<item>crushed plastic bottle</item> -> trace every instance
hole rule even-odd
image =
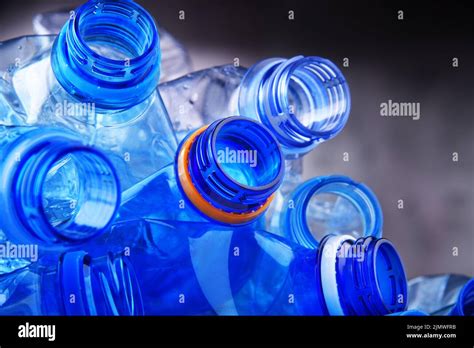
[[[157,89],[160,69],[160,49],[157,28],[153,19],[142,7],[132,1],[93,0],[76,9],[71,19],[66,22],[58,36],[29,36],[13,39],[0,44],[0,125],[11,126],[37,126],[60,127],[70,129],[87,137],[90,144],[116,154],[125,163],[118,172],[124,190],[157,171],[172,160],[177,147],[177,143],[167,113]]]
[[[432,315],[455,315],[474,316],[474,279],[467,276],[454,274],[445,274],[443,275],[421,276],[410,280],[408,283],[409,287],[409,299],[408,308],[424,311]]]

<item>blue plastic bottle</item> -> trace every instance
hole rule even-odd
[[[17,38],[0,44],[0,74],[4,80],[0,92],[0,125],[14,126],[35,125],[66,127],[87,137],[89,143],[116,154],[124,163],[124,171],[120,170],[119,175],[124,189],[153,173],[171,161],[176,150],[177,142],[160,95],[156,90],[160,72],[160,49],[157,28],[153,19],[141,6],[131,0],[92,0],[78,8],[64,26],[58,36],[34,36]]]
[[[422,276],[409,280],[409,299],[408,308],[421,310],[433,315],[474,316],[474,279],[467,276],[452,274],[446,274],[444,275]]]
[[[124,192],[118,219],[122,221],[145,217],[150,218],[189,221],[211,221],[234,225],[249,223],[256,220],[263,214],[273,198],[274,193],[281,183],[284,171],[283,158],[277,141],[270,131],[256,121],[242,117],[230,117],[215,121],[210,125],[195,131],[182,141],[177,152],[175,160],[167,166]]]
[[[160,40],[161,59],[160,74],[160,82],[165,82],[186,75],[192,71],[191,59],[187,50],[180,42],[161,26],[158,29]],[[33,29],[36,35],[57,35],[61,30],[65,23],[74,15],[74,11],[53,11],[36,14],[33,20]]]
[[[138,281],[128,258],[122,255],[109,255],[92,259],[86,252],[78,251],[63,254],[58,261],[58,257],[47,257],[32,265],[17,270],[9,274],[0,275],[0,315],[52,315],[56,316],[71,315],[77,316],[104,315],[110,316],[121,315],[143,315],[143,305]]]
[[[0,211],[2,215],[0,226],[4,236],[3,244],[8,242],[14,245],[31,246],[39,245],[40,250],[60,250],[86,241],[108,230],[120,205],[120,185],[113,165],[105,155],[97,150],[86,145],[78,135],[59,129],[26,127],[0,127]],[[17,258],[11,253],[13,260],[9,257],[2,257],[0,273],[9,271],[21,265],[15,263]]]
[[[326,236],[321,242],[317,250],[304,248],[286,241],[282,238],[247,225],[242,227],[230,227],[209,223],[145,220],[118,223],[102,243],[110,247],[115,247],[129,254],[139,280],[146,314],[153,315],[381,315],[398,312],[406,309],[407,288],[404,270],[397,251],[388,240],[369,237],[355,239],[350,236]]]
[[[382,234],[383,216],[381,207],[374,193],[366,185],[356,182],[347,176],[333,175],[313,178],[301,184],[288,194],[284,194],[280,191],[276,196],[267,219],[270,227],[269,231],[282,236],[307,248],[317,248],[323,237],[329,234],[342,235],[350,235],[356,238],[372,236],[380,238]]]

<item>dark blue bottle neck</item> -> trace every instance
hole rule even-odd
[[[141,294],[140,285],[130,260],[122,254],[117,255],[109,254],[102,257],[92,258],[85,252],[80,251],[62,254],[58,266],[58,276],[63,306],[66,315],[85,316],[92,316],[101,315],[114,316],[123,315],[128,316],[143,315],[143,304]]]
[[[355,239],[349,236],[327,236],[322,241],[318,252],[319,256],[321,282],[324,298],[329,314],[334,315],[385,315],[406,310],[407,305],[407,281],[402,262],[393,244],[389,240],[370,237]]]
[[[455,316],[474,316],[474,279],[470,279],[461,289],[458,295],[457,300],[455,304],[451,310],[449,314]]]
[[[335,205],[344,203],[354,214],[348,222],[350,226],[354,219],[360,220],[360,226],[351,232],[355,237],[368,236],[382,237],[383,216],[381,207],[374,193],[365,185],[357,182],[346,176],[333,175],[313,178],[299,185],[289,196],[285,201],[280,220],[284,231],[289,235],[290,239],[305,247],[313,249],[317,248],[322,238],[327,234],[336,233],[333,228],[334,219],[341,220],[345,217],[340,215],[349,213],[345,210],[340,213]],[[332,209],[328,209],[333,203]],[[342,230],[340,234],[346,234]],[[345,226],[337,226],[340,228]]]
[[[120,186],[113,166],[103,154],[92,148],[85,146],[77,136],[61,131],[42,129],[33,129],[19,137],[9,148],[10,154],[3,163],[3,172],[8,174],[3,177],[4,190],[0,200],[5,216],[1,225],[11,240],[27,243],[38,243],[45,247],[51,247],[84,241],[106,231],[114,218],[120,202]]]
[[[270,202],[273,194],[278,188],[283,178],[284,166],[281,152],[277,142],[271,133],[267,129],[257,122],[243,117],[231,117],[219,120],[204,128],[194,133],[183,141],[178,152],[177,166],[181,187],[185,194],[204,215],[211,215],[217,221],[229,223],[243,223],[251,221],[261,215]]]
[[[154,21],[150,14],[139,5],[131,0],[93,0],[86,3],[73,12],[70,19],[64,26],[56,40],[52,52],[52,67],[58,81],[65,90],[81,102],[94,103],[96,108],[116,110],[127,109],[141,103],[153,93],[159,81],[160,57],[160,49],[158,32]]]
[[[284,154],[288,157],[297,157],[308,152],[321,142],[332,138],[338,134],[344,127],[348,119],[351,104],[349,87],[341,71],[330,61],[325,58],[296,56],[290,59],[273,58],[262,61],[251,67],[242,81],[239,99],[239,106],[240,114],[249,117],[256,117],[270,129],[281,143]]]

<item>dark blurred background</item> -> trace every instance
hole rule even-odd
[[[238,1],[200,0],[139,0],[163,26],[189,49],[195,69],[230,63],[237,57],[243,65],[248,66],[266,57],[302,55],[317,55],[331,59],[341,67],[349,82],[352,95],[351,117],[344,131],[336,138],[321,145],[304,159],[305,178],[334,173],[345,174],[365,183],[375,191],[384,209],[384,235],[395,243],[403,258],[409,276],[450,272],[474,275],[474,157],[474,126],[473,122],[474,98],[474,41],[473,24],[474,12],[461,2],[445,1],[415,2],[388,2],[243,0]],[[83,1],[48,1],[16,0],[3,3],[0,11],[0,40],[32,33],[31,19],[35,13],[49,10],[74,8]],[[406,117],[380,117],[380,104],[389,100],[400,102],[416,102],[421,104],[421,119],[416,121]],[[342,68],[343,58],[349,58],[349,67]],[[399,199],[404,200],[404,209],[397,209]],[[179,10],[185,11],[185,20],[179,20]],[[452,161],[454,151],[459,154],[459,162]],[[398,10],[403,10],[404,20],[398,20]],[[457,58],[460,66],[452,67],[453,58]],[[342,160],[345,152],[349,153],[349,162]],[[294,11],[294,21],[288,18],[289,11]],[[458,248],[458,255],[453,255],[453,248]]]

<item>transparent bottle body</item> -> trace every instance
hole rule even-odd
[[[0,114],[1,112],[0,125],[13,126],[46,126],[67,128],[84,136],[90,144],[115,154],[119,160],[117,164],[123,188],[128,187],[151,174],[171,161],[176,150],[177,142],[172,130],[166,111],[158,92],[154,93],[143,102],[128,109],[120,110],[113,110],[96,108],[94,102],[82,102],[73,97],[74,91],[66,91],[57,81],[51,67],[51,50],[55,36],[31,36],[18,38],[0,44]]]

